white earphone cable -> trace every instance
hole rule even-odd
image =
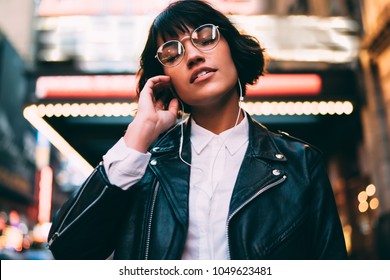
[[[184,106],[179,97],[178,100],[180,103],[183,113],[182,115],[181,113],[181,121],[180,119],[181,125],[180,123],[181,128],[181,132],[179,149],[178,154],[179,152],[179,157],[181,161],[189,166],[191,166],[191,164],[186,161],[182,158],[182,153],[184,137],[184,127],[183,129],[184,121]],[[244,99],[243,94],[241,83],[239,78],[238,80],[239,94],[239,108],[237,117],[235,123],[233,127],[237,126],[242,108],[242,103]],[[225,138],[225,139],[217,153],[218,156],[218,154],[225,142],[227,140],[229,135]],[[214,164],[213,162],[212,168],[214,167],[215,159],[214,160]]]

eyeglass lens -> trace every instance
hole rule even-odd
[[[210,24],[205,24],[193,30],[190,37],[191,41],[195,47],[202,51],[206,51],[211,50],[218,44],[219,40],[219,34],[218,27],[214,25]],[[166,66],[175,66],[180,62],[183,57],[185,50],[183,45],[180,41],[175,40],[168,41],[158,48],[157,57],[162,64]]]

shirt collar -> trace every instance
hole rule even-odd
[[[240,123],[233,127],[223,132],[218,135],[213,133],[206,129],[200,126],[191,117],[191,142],[193,146],[196,153],[200,154],[202,151],[210,142],[214,137],[220,137],[224,144],[227,148],[230,154],[233,154],[237,152],[241,146],[247,142],[249,138],[249,125],[247,117],[244,112],[244,119]]]

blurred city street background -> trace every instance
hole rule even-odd
[[[109,148],[122,136],[136,109],[135,76],[139,66],[138,62],[151,21],[170,1],[166,0],[0,0],[0,259],[53,259],[45,244],[51,219],[70,194],[79,187]],[[341,219],[350,258],[358,260],[390,259],[390,0],[208,0],[227,15],[240,30],[256,37],[264,47],[269,58],[266,75],[248,89],[243,106],[253,117],[273,131],[281,130],[309,142],[323,151]]]

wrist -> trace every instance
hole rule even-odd
[[[133,122],[129,124],[125,134],[123,138],[127,147],[131,148],[138,151],[142,153],[146,153],[149,147],[155,139],[154,140],[153,133],[153,129],[148,128],[148,124],[144,123],[137,122],[135,119]]]

